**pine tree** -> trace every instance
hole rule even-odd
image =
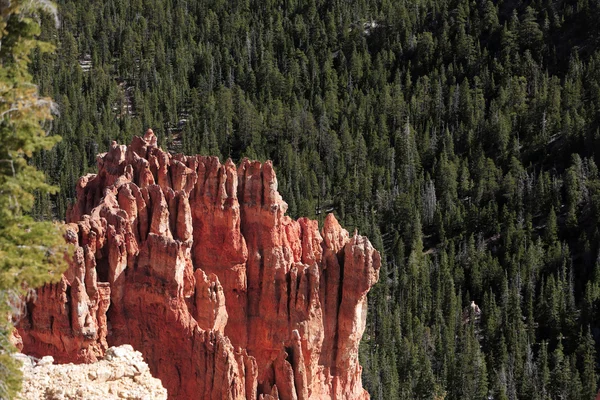
[[[555,244],[558,239],[557,236],[557,219],[554,207],[552,207],[548,216],[545,231],[545,238],[546,242],[550,245]]]
[[[589,326],[584,337],[581,334],[579,340],[579,350],[582,361],[582,371],[581,375],[583,386],[582,390],[583,398],[588,399],[592,399],[596,396],[598,387],[597,386],[598,376],[596,372],[596,356],[595,343],[590,331]]]
[[[12,398],[20,388],[20,372],[10,354],[15,349],[8,339],[12,332],[12,319],[19,315],[19,299],[33,288],[60,278],[64,263],[65,246],[60,227],[52,222],[37,222],[29,214],[33,209],[35,193],[52,193],[56,190],[45,182],[45,175],[28,163],[34,152],[51,149],[58,140],[57,136],[47,136],[43,122],[51,119],[52,100],[38,96],[38,88],[31,83],[31,77],[28,71],[29,55],[34,47],[46,52],[52,47],[35,39],[41,31],[35,15],[43,8],[54,11],[48,2],[24,1],[2,1],[0,8],[0,123],[0,366],[0,398]]]

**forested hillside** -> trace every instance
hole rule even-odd
[[[274,160],[282,193],[292,215],[320,219],[332,210],[343,225],[369,236],[383,255],[382,280],[369,297],[369,322],[361,348],[364,384],[374,399],[592,399],[597,391],[600,311],[600,5],[597,0],[562,1],[416,0],[284,0],[59,0],[60,28],[48,17],[41,37],[57,45],[56,54],[34,54],[32,71],[43,95],[53,97],[61,106],[52,131],[64,138],[55,150],[37,155],[35,162],[62,188],[58,196],[38,196],[34,214],[40,218],[61,218],[74,198],[76,178],[95,169],[95,154],[105,151],[112,140],[124,142],[151,126],[168,150],[231,157],[236,161],[243,157]]]

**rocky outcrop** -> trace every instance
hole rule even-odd
[[[60,362],[93,362],[104,355],[108,345],[131,344],[143,353],[153,374],[161,379],[173,399],[368,399],[361,383],[361,367],[358,362],[358,346],[366,325],[367,293],[378,278],[381,257],[364,236],[348,234],[330,213],[320,231],[317,222],[304,218],[294,220],[285,215],[287,207],[278,192],[273,164],[244,160],[237,168],[230,160],[222,165],[216,157],[171,155],[158,148],[155,135],[149,130],[143,138],[136,137],[128,147],[113,143],[109,152],[98,156],[98,174],[81,177],[77,187],[77,202],[69,211],[66,237],[76,248],[62,282],[39,289],[37,297],[28,304],[28,314],[19,327],[25,353],[39,356],[51,353]]]
[[[148,366],[144,361],[141,354],[128,345],[116,347],[111,347],[106,352],[105,358],[96,363],[79,365],[69,364],[63,364],[55,365],[52,356],[46,356],[39,360],[21,353],[14,356],[22,361],[23,387],[17,398],[31,400],[60,400],[75,399],[98,400],[120,399],[141,400],[167,400],[167,393],[159,379],[153,378],[150,373]]]

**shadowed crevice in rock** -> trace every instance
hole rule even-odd
[[[81,177],[77,187],[78,200],[69,211],[66,238],[77,248],[60,283],[39,289],[37,299],[28,304],[29,316],[18,326],[26,354],[39,355],[52,354],[58,362],[92,362],[103,356],[108,346],[128,343],[143,353],[153,374],[162,380],[172,399],[368,399],[361,383],[361,368],[358,362],[358,347],[366,322],[366,294],[379,277],[380,256],[367,239],[356,234],[351,237],[330,213],[320,232],[317,222],[304,218],[293,220],[285,214],[287,207],[277,190],[277,180],[271,163],[243,160],[237,168],[231,160],[222,165],[216,157],[172,155],[158,148],[155,135],[149,130],[143,138],[135,137],[129,146],[113,144],[109,152],[98,156],[98,174]]]

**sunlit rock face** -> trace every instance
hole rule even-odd
[[[368,399],[368,394],[362,387],[357,348],[365,328],[368,290],[379,280],[380,256],[366,237],[349,235],[330,213],[320,231],[317,222],[303,217],[296,221],[285,215],[287,207],[277,190],[277,180],[271,163],[243,160],[239,166],[228,160],[224,165],[215,157],[172,155],[160,149],[150,129],[143,138],[135,137],[129,146],[112,144],[110,151],[98,156],[98,174],[83,176],[77,184],[77,201],[68,212],[66,239],[77,247],[70,259],[70,266],[59,284],[42,287],[27,306],[28,312],[18,328],[25,353],[39,356],[51,354],[59,362],[93,362],[102,357],[109,346],[129,344],[143,353],[153,375],[161,379],[172,399]]]

